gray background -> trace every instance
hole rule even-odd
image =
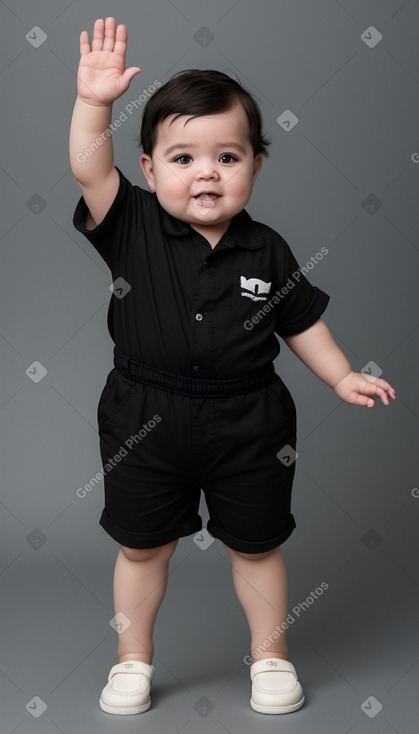
[[[418,3],[411,0],[281,0],[110,2],[2,0],[0,60],[2,161],[0,171],[2,196],[0,293],[1,413],[0,589],[1,593],[0,733],[159,732],[265,732],[411,733],[418,719],[418,444],[419,107]],[[75,99],[80,30],[92,31],[95,18],[113,15],[128,27],[127,65],[140,65],[142,72],[114,105],[114,118],[156,78],[163,83],[180,68],[216,68],[237,77],[258,99],[272,144],[247,209],[252,216],[278,230],[288,241],[302,266],[325,245],[330,253],[313,268],[308,278],[332,296],[324,319],[357,372],[373,360],[398,393],[387,409],[379,402],[370,410],[345,404],[283,345],[275,366],[294,396],[298,412],[298,461],[292,502],[297,528],[282,548],[287,563],[290,613],[324,581],[330,588],[289,625],[289,659],[294,663],[306,693],[306,704],[299,712],[280,717],[259,715],[250,709],[249,634],[246,619],[233,589],[230,561],[218,539],[204,551],[192,536],[181,539],[171,563],[167,594],[158,615],[154,634],[156,675],[150,711],[140,716],[114,717],[99,710],[98,697],[116,657],[117,633],[110,623],[113,617],[112,577],[118,546],[97,524],[103,505],[103,482],[82,499],[75,492],[101,469],[96,422],[97,401],[112,363],[112,344],[106,325],[111,272],[90,245],[71,225],[80,192],[68,164],[68,132]],[[114,133],[115,162],[131,181],[145,187],[135,140],[140,128],[141,107]],[[276,120],[287,109],[300,119],[288,132]],[[360,37],[373,25],[383,37],[372,49]],[[48,372],[38,384],[26,372],[38,360]],[[383,707],[374,717],[366,713],[372,695]],[[201,513],[205,527],[208,517],[202,492]],[[40,46],[32,45],[41,36],[37,26],[48,36]]]

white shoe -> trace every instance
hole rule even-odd
[[[298,679],[294,665],[286,660],[275,658],[267,658],[254,663],[250,667],[250,675],[252,682],[252,695],[250,701],[251,708],[259,713],[272,714],[280,714],[292,712],[301,707],[305,700],[305,695]]]
[[[125,715],[142,713],[148,710],[151,705],[150,687],[155,675],[155,670],[153,666],[137,660],[128,660],[113,666],[110,671],[107,684],[102,691],[100,698],[100,708],[107,713]]]

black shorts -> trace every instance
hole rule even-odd
[[[203,528],[199,508],[201,488],[204,492],[209,515],[207,529],[210,534],[235,550],[247,553],[260,553],[281,545],[297,526],[290,511],[292,483],[295,471],[296,419],[295,405],[291,395],[272,365],[262,372],[234,380],[205,380],[176,376],[143,366],[127,358],[114,347],[115,366],[109,374],[100,398],[97,412],[106,504],[98,522],[115,541],[130,548],[152,548],[199,531]]]

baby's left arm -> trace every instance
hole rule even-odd
[[[313,325],[304,331],[284,338],[287,345],[308,368],[334,390],[341,399],[349,403],[369,407],[373,407],[375,403],[374,397],[380,398],[383,404],[389,405],[388,395],[395,400],[395,389],[387,382],[380,378],[352,371],[351,366],[347,359],[334,340],[324,320],[320,317]]]

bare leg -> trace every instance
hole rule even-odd
[[[115,614],[122,612],[131,623],[118,637],[118,663],[133,659],[151,664],[154,652],[152,637],[154,625],[158,610],[164,597],[167,585],[169,561],[175,550],[178,540],[174,540],[170,543],[156,548],[144,549],[136,549],[120,546],[115,566],[114,579],[114,598]]]
[[[286,629],[279,626],[287,619],[288,609],[287,576],[284,558],[279,546],[265,553],[255,554],[242,553],[231,549],[224,544],[226,550],[232,561],[232,571],[234,586],[239,600],[243,608],[249,625],[251,636],[251,654],[255,662],[270,657],[288,660],[288,648],[286,640]]]

